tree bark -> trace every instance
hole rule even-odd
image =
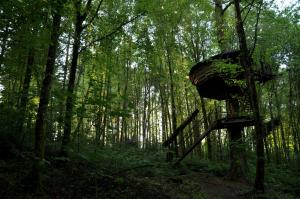
[[[64,156],[68,156],[68,150],[70,142],[71,136],[71,127],[73,112],[74,100],[75,96],[74,95],[74,91],[76,75],[79,53],[80,46],[81,34],[83,30],[83,23],[84,19],[80,11],[81,9],[81,0],[79,0],[76,4],[76,13],[75,32],[74,41],[72,54],[72,58],[69,76],[69,79],[67,93],[65,118],[64,119],[64,133],[62,141],[61,150],[61,155]]]
[[[148,86],[149,88],[148,83],[146,69],[144,71],[145,78],[144,95],[143,107],[142,124],[142,135],[143,141],[142,146],[144,150],[146,148],[147,140],[146,136],[147,134],[147,123],[146,118],[147,120],[147,116],[146,112],[148,103],[147,102],[148,96],[147,98],[148,94],[148,89],[149,91]]]
[[[204,124],[205,130],[207,130],[209,125],[209,123],[206,110],[204,98],[201,95],[200,97],[201,105],[201,109],[202,111]],[[207,145],[208,159],[211,160],[212,158],[212,147],[210,135],[209,135],[206,137],[207,141]]]
[[[167,121],[166,119],[166,115],[165,100],[164,101],[165,97],[165,92],[163,88],[162,87],[161,83],[159,83],[160,98],[161,112],[162,116],[161,114],[162,119],[161,123],[162,127],[162,142],[163,142],[167,139],[166,126]]]
[[[167,50],[167,58],[168,66],[170,81],[170,91],[171,103],[172,121],[172,127],[173,131],[175,130],[177,126],[176,109],[175,105],[174,86],[173,76],[173,72],[171,64],[170,56],[169,52],[170,53],[168,49]],[[175,148],[175,155],[178,156],[178,149],[177,138],[175,138],[174,146]]]
[[[1,69],[3,61],[4,61],[6,49],[7,49],[7,43],[9,35],[9,24],[7,23],[4,29],[4,31],[1,43],[0,61],[0,69]]]
[[[274,143],[275,156],[275,160],[276,164],[279,164],[280,162],[280,156],[278,148],[278,144],[276,132],[275,130],[272,130],[272,134]],[[271,121],[275,120],[274,119],[273,112],[272,95],[271,94],[269,101],[269,109]],[[271,90],[274,90],[274,86],[272,86],[273,89]]]
[[[296,113],[297,107],[293,108],[293,104],[292,101],[293,95],[292,78],[292,71],[294,70],[289,70],[289,103],[288,107],[289,115],[289,121],[293,138],[294,157],[294,159],[296,163],[296,167],[299,171],[300,169],[300,162],[299,151],[297,141],[297,134],[299,127],[298,123],[297,125],[298,117]],[[287,152],[289,152],[289,149],[287,149]],[[299,81],[298,79],[297,81]]]
[[[42,166],[44,163],[45,135],[44,125],[46,113],[47,113],[47,108],[49,100],[54,70],[56,52],[58,44],[61,16],[59,13],[55,13],[53,17],[52,31],[51,36],[50,44],[48,49],[48,53],[46,66],[45,75],[42,85],[40,96],[40,100],[36,119],[35,130],[35,144],[34,148],[35,160],[33,168],[33,173],[32,171],[34,182],[34,187],[37,192],[41,192],[41,184]]]
[[[230,167],[228,175],[228,178],[235,180],[245,178],[246,160],[245,149],[243,149],[242,134],[242,128],[229,128],[228,131],[229,135],[230,149]],[[215,11],[216,25],[218,42],[221,52],[225,52],[229,49],[229,45],[228,40],[226,37],[225,28],[226,24],[224,15],[225,11],[223,8],[223,0],[214,0],[215,4]],[[226,105],[228,117],[233,117],[238,116],[239,110],[239,103],[237,99],[230,99],[226,101]]]
[[[223,160],[222,142],[221,135],[221,129],[218,129],[217,132],[217,148],[218,156],[219,160]],[[221,112],[220,108],[219,110],[219,105],[215,100],[214,104],[215,108],[215,118],[220,118],[219,114],[223,114],[218,112]]]
[[[190,104],[188,96],[187,84],[186,86],[187,82],[186,81],[184,90],[185,96],[185,100],[187,113],[190,113],[191,111]],[[188,136],[190,137],[186,140],[186,145],[191,145],[192,143],[192,136]],[[191,126],[190,124],[188,127],[188,130],[189,134],[193,133],[193,132],[192,128],[193,122]]]
[[[195,119],[193,123],[193,130],[194,138],[193,143],[200,138],[201,134],[200,129],[200,121],[199,119]],[[197,153],[197,154],[201,159],[202,153],[202,148],[201,144],[202,146],[201,142],[200,142],[196,149]],[[194,100],[194,105],[197,110],[198,105],[197,102],[198,101],[195,95]]]
[[[108,128],[108,117],[110,109],[110,105],[106,103],[105,108],[103,115],[103,121],[102,128],[100,128],[101,130],[101,145],[104,146],[105,146],[106,142],[106,137],[107,137],[106,133]],[[111,79],[109,75],[110,74],[107,74],[107,78],[106,89],[105,94],[106,92],[106,98],[108,98],[109,99],[111,95]]]
[[[247,168],[246,159],[242,138],[242,127],[238,126],[236,127],[230,128],[228,129],[229,137],[230,159],[230,167],[229,172],[227,177],[232,180],[241,180],[245,179],[246,168]],[[227,106],[228,116],[229,118],[238,116],[239,110],[239,103],[237,99],[230,99],[225,102],[227,102]]]
[[[26,72],[25,70],[25,75],[23,83],[23,88],[21,94],[19,106],[20,114],[20,119],[18,123],[17,130],[20,139],[20,144],[22,147],[22,143],[24,138],[23,130],[24,132],[24,121],[26,117],[25,118],[27,103],[28,105],[28,97],[30,84],[32,76],[32,70],[34,62],[34,49],[32,48],[30,48],[28,54]]]
[[[282,145],[285,159],[288,161],[290,160],[289,150],[288,150],[287,146],[285,133],[284,128],[282,123],[280,123],[280,132]],[[274,90],[274,91],[276,107],[277,115],[279,118],[283,118],[281,116],[281,112],[280,101],[277,91],[277,89]]]
[[[253,75],[253,70],[251,64],[251,60],[249,56],[248,48],[247,47],[246,36],[244,31],[243,22],[242,20],[239,0],[234,0],[235,9],[236,17],[236,29],[239,40],[239,44],[241,52],[241,64],[244,68],[246,73],[246,80],[249,93],[250,97],[251,106],[254,113],[255,124],[256,140],[256,154],[257,158],[256,163],[256,176],[254,186],[255,192],[264,192],[264,151],[263,140],[264,136],[262,122],[260,112],[258,99],[257,94],[256,87]]]
[[[225,15],[224,17],[225,12],[223,9],[223,0],[214,0],[215,6],[215,15],[217,34],[217,38],[219,46],[222,52],[225,52],[229,50],[229,46],[228,39],[225,32],[226,28]]]
[[[128,99],[126,99],[128,90],[129,72],[130,63],[129,58],[125,58],[127,59],[125,65],[124,71],[125,75],[124,87],[124,91],[123,93],[124,99],[122,107],[123,110],[126,110],[128,105]],[[122,115],[121,132],[121,141],[125,143],[126,142],[128,138],[128,134],[127,129],[128,131],[127,116]]]

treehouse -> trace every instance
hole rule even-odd
[[[245,96],[245,100],[242,100],[244,105],[243,109],[249,114],[252,110],[251,110],[249,102],[245,93],[247,92],[246,77],[246,72],[240,63],[241,51],[230,51],[232,52],[227,52],[216,55],[193,66],[189,73],[189,77],[193,85],[195,85],[200,95],[204,97],[219,100],[228,100],[228,103],[233,106],[237,106],[229,100],[233,95]],[[234,111],[239,111],[233,116],[225,116],[219,115],[218,117],[211,119],[211,125],[196,139],[194,141],[183,153],[176,162],[176,164],[182,160],[206,137],[213,131],[219,129],[228,129],[241,128],[249,126],[253,126],[255,122],[252,114],[243,116],[238,108]],[[274,79],[275,75],[272,74],[271,67],[262,62],[257,66],[253,66],[252,74],[256,82],[264,83],[270,80]],[[195,110],[170,136],[163,144],[163,146],[176,149],[177,142],[177,138],[180,134],[182,136],[184,128],[195,118],[199,111]],[[274,119],[263,124],[263,130],[266,137],[279,123],[279,119]]]
[[[233,95],[242,95],[245,91],[246,87],[245,78],[245,70],[241,67],[240,62],[240,51],[230,51],[232,52],[227,52],[216,55],[193,66],[189,73],[189,77],[192,83],[192,84],[196,86],[198,91],[201,96],[213,99],[220,100],[224,100],[229,98]],[[259,67],[255,68],[253,72],[254,77],[258,82],[264,83],[274,78],[276,76],[271,73],[271,68],[263,63],[261,62]]]

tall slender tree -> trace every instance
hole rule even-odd
[[[234,179],[236,180],[245,178],[245,169],[247,168],[245,151],[243,147],[242,138],[242,127],[234,127],[228,129],[229,136],[230,160],[230,167],[229,172],[227,176],[230,179]],[[230,47],[226,31],[226,25],[225,12],[233,2],[228,3],[224,9],[222,0],[214,0],[215,4],[215,14],[216,28],[218,44],[221,51],[223,53],[230,50]],[[239,100],[234,97],[229,98],[231,99],[226,100],[226,108],[228,117],[237,117],[240,112]]]
[[[75,14],[75,29],[74,38],[72,52],[72,57],[68,81],[66,105],[64,123],[64,132],[62,141],[61,152],[62,156],[68,156],[68,148],[70,143],[72,126],[72,121],[74,102],[76,93],[74,93],[76,74],[77,70],[79,53],[81,45],[81,41],[82,33],[93,21],[98,12],[103,0],[100,1],[96,10],[90,17],[91,19],[90,21],[86,21],[87,17],[91,10],[92,0],[87,1],[85,6],[82,6],[83,0],[74,0]]]
[[[251,106],[254,112],[256,139],[256,176],[254,186],[255,191],[259,193],[260,192],[264,192],[264,149],[263,140],[264,136],[261,116],[259,106],[256,87],[254,79],[250,56],[247,45],[245,31],[244,32],[243,20],[241,15],[240,2],[239,0],[234,0],[235,11],[236,15],[236,29],[239,40],[239,45],[241,52],[241,64],[244,68],[246,73],[246,80],[250,98]]]
[[[50,94],[52,83],[55,66],[55,61],[57,48],[59,43],[58,42],[60,32],[61,14],[61,8],[63,4],[64,0],[59,0],[52,3],[53,9],[53,19],[52,24],[51,37],[49,46],[48,50],[47,61],[41,90],[40,95],[40,100],[37,114],[36,118],[35,131],[35,141],[34,148],[35,160],[32,173],[34,182],[34,187],[37,192],[40,192],[42,187],[41,184],[42,167],[44,163],[45,147],[45,128],[44,130],[45,119],[47,112]]]

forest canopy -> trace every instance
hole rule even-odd
[[[259,0],[60,0],[1,0],[0,8],[0,169],[4,174],[9,165],[18,165],[17,160],[26,166],[23,173],[19,175],[11,171],[14,178],[8,187],[17,186],[19,178],[31,179],[29,189],[41,194],[49,184],[44,176],[50,176],[47,168],[59,162],[71,162],[79,156],[96,164],[98,159],[103,158],[101,169],[109,169],[109,157],[115,158],[116,163],[122,159],[118,153],[123,154],[129,161],[113,169],[120,171],[130,165],[130,156],[135,163],[142,162],[144,156],[150,157],[159,156],[161,163],[171,165],[176,161],[185,159],[181,164],[192,165],[205,160],[208,165],[225,165],[226,179],[237,181],[242,179],[253,183],[255,192],[264,193],[266,184],[274,190],[275,185],[289,184],[288,193],[291,198],[299,196],[300,164],[300,6],[298,1]],[[290,184],[283,176],[285,171],[293,177]],[[282,172],[278,178],[271,175],[275,168]],[[0,193],[1,197],[13,189],[5,188]],[[227,56],[229,52],[238,52],[234,58]],[[8,179],[1,172],[0,179]],[[101,196],[88,196],[94,199]],[[106,195],[107,199],[115,197]],[[169,162],[165,162],[165,154]]]

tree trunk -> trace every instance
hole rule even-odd
[[[186,108],[188,115],[190,115],[191,111],[190,104],[189,100],[188,95],[187,85],[186,84],[184,89],[185,97]],[[190,135],[186,141],[187,143],[185,144],[190,145],[192,144],[192,136],[191,137]],[[192,134],[193,132],[192,127],[190,124],[188,127],[188,134]]]
[[[230,158],[234,158],[230,160],[230,167],[228,177],[231,179],[240,179],[245,177],[246,162],[245,155],[242,142],[242,128],[231,128],[233,129],[228,129],[230,146]],[[226,38],[225,28],[226,24],[224,16],[225,12],[223,9],[223,0],[214,0],[215,4],[215,14],[216,24],[218,43],[220,48],[223,53],[229,50],[228,38]],[[233,117],[238,116],[239,110],[239,104],[238,100],[234,99],[230,99],[226,101],[226,106],[229,117]],[[238,146],[232,146],[236,144]],[[236,150],[238,151],[231,151]]]
[[[264,137],[264,141],[263,139],[266,156],[266,159],[269,164],[270,160],[270,153],[268,145],[267,137]],[[266,130],[265,133],[267,133]]]
[[[152,140],[151,139],[152,132],[150,120],[152,107],[151,104],[152,104],[151,101],[151,90],[150,86],[151,84],[149,79],[148,95],[147,104],[148,102],[148,109],[146,114],[147,128],[147,146],[150,146],[151,147]]]
[[[103,113],[103,109],[101,105],[97,104],[95,120],[95,131],[96,129],[95,136],[95,143],[96,145],[100,145],[101,135],[102,118]],[[104,85],[102,82],[99,86],[100,87],[98,92],[96,92],[96,95],[99,95],[99,101],[102,101],[103,99],[104,93],[103,95]]]
[[[107,135],[106,135],[108,127],[108,117],[110,109],[110,105],[108,104],[106,104],[105,109],[103,114],[104,116],[103,121],[102,128],[99,128],[103,131],[101,132],[102,140],[101,145],[104,146],[105,146],[106,142],[106,139]],[[108,98],[109,99],[111,95],[111,80],[109,74],[107,74],[107,81],[106,94],[106,98]]]
[[[174,86],[173,75],[173,71],[172,69],[170,57],[169,50],[167,50],[167,58],[168,66],[170,81],[170,91],[171,103],[172,121],[172,126],[173,132],[176,129],[177,125],[176,113],[175,100]],[[174,146],[175,151],[175,155],[178,156],[178,149],[177,138],[175,138]]]
[[[124,71],[125,75],[124,87],[124,91],[123,93],[124,99],[122,107],[123,110],[126,110],[128,105],[127,93],[128,88],[129,74],[129,70],[130,64],[128,59],[125,64],[125,67]],[[127,116],[122,116],[121,131],[122,138],[121,136],[121,141],[125,143],[126,142],[128,138],[127,131]]]
[[[0,69],[1,69],[3,61],[4,61],[5,54],[7,47],[7,42],[9,34],[9,24],[7,23],[4,30],[2,39],[1,44],[0,60]]]
[[[235,127],[229,128],[228,129],[229,137],[230,159],[230,167],[228,175],[228,178],[232,180],[241,180],[245,179],[246,168],[247,168],[246,159],[242,138],[242,127],[238,126]],[[235,117],[238,115],[239,111],[239,103],[237,99],[230,99],[226,101],[227,105],[228,117]]]
[[[66,55],[65,62],[63,66],[63,77],[62,88],[62,92],[65,93],[66,88],[66,83],[68,70],[69,60],[69,53],[70,45],[71,33],[69,33],[68,38],[66,50]],[[63,97],[60,103],[59,114],[58,123],[59,121],[58,127],[58,131],[57,140],[61,140],[61,138],[63,134],[64,123],[64,119],[65,106],[63,102],[65,101],[65,98]]]
[[[282,145],[284,153],[284,156],[287,161],[291,160],[290,159],[289,151],[287,147],[285,134],[284,129],[282,122],[280,122],[280,132]],[[282,118],[281,115],[280,98],[279,100],[278,94],[276,89],[274,90],[276,107],[277,115],[280,119]]]
[[[209,125],[209,123],[206,110],[204,98],[201,95],[200,97],[201,105],[201,109],[202,111],[204,124],[205,130],[207,130]],[[207,142],[207,146],[208,158],[210,161],[212,158],[212,148],[210,135],[209,134],[206,138]]]
[[[278,145],[276,131],[274,130],[272,130],[272,134],[274,143],[275,156],[275,160],[276,164],[279,164],[280,162],[280,156],[278,148]],[[273,111],[272,97],[272,95],[269,99],[269,106],[270,118],[272,122],[274,120]],[[271,87],[274,88],[274,86]],[[272,90],[274,90],[273,88]]]
[[[26,113],[26,109],[28,101],[28,97],[30,84],[32,76],[32,70],[34,62],[34,49],[32,48],[30,48],[28,54],[26,72],[25,70],[25,75],[23,83],[23,88],[21,94],[20,102],[19,106],[20,114],[20,119],[18,123],[17,130],[18,136],[19,134],[21,148],[22,148],[23,140],[25,135],[23,134],[24,128],[23,130],[24,125],[24,121],[26,117],[25,118]]]
[[[215,6],[215,18],[216,22],[217,36],[218,44],[222,52],[225,52],[229,50],[229,46],[228,39],[226,36],[225,29],[226,31],[226,24],[224,16],[225,12],[223,9],[223,0],[214,0]]]
[[[184,138],[184,132],[182,129],[181,132],[180,131],[178,138],[179,136],[179,144],[180,148],[179,149],[180,155],[183,155],[185,152],[185,143],[186,145]],[[178,99],[177,99],[178,103],[178,111],[179,113],[183,113],[182,106],[181,102],[182,104],[182,101]]]
[[[70,142],[71,134],[71,126],[73,113],[74,99],[74,90],[76,75],[79,53],[80,45],[81,35],[83,28],[83,23],[84,19],[80,13],[81,5],[77,5],[76,8],[76,15],[75,32],[73,48],[72,54],[72,58],[69,76],[68,88],[67,90],[66,109],[64,121],[64,133],[62,141],[61,151],[61,155],[64,156],[68,156],[68,150]]]
[[[217,143],[218,141],[217,146],[218,144],[217,149],[218,149],[217,151],[219,160],[223,160],[222,142],[221,135],[221,129],[218,129],[217,132],[217,141],[218,139]],[[220,111],[220,112],[222,111],[218,108],[218,104],[215,100],[214,104],[215,108],[215,118],[220,118],[219,114],[223,114],[218,112]]]
[[[201,135],[200,130],[200,121],[199,119],[195,119],[193,122],[193,130],[194,138],[194,142],[199,139]],[[197,153],[197,155],[201,158],[202,155],[201,142],[200,142],[196,149]],[[195,109],[199,108],[198,107],[197,101],[198,101],[195,95],[194,100]]]
[[[161,114],[162,120],[161,118],[162,132],[162,142],[163,142],[167,139],[167,135],[166,131],[167,131],[166,125],[167,121],[166,116],[165,99],[164,101],[165,97],[165,91],[162,87],[161,82],[159,85],[160,96],[159,94],[160,98],[161,112],[162,116]]]
[[[295,110],[297,110],[297,106],[293,108],[292,97],[293,99],[293,95],[292,78],[292,71],[294,70],[289,70],[289,103],[288,107],[289,115],[289,121],[293,138],[294,157],[294,159],[296,163],[296,167],[299,171],[300,169],[300,162],[299,151],[297,141],[297,134],[299,127],[298,123],[297,125],[298,117]],[[289,149],[286,150],[289,152]],[[298,78],[297,81],[299,81]],[[288,145],[289,147],[289,144]]]
[[[144,93],[143,110],[142,123],[142,135],[143,141],[142,145],[144,150],[146,147],[147,137],[146,139],[147,131],[146,133],[147,129],[147,121],[146,123],[147,115],[146,113],[147,107],[148,102],[147,104],[148,88],[148,83],[146,69],[144,72],[145,76],[145,80]]]
[[[36,119],[35,130],[35,146],[34,148],[35,160],[32,173],[34,182],[34,187],[37,192],[41,192],[41,184],[42,166],[44,163],[45,136],[44,124],[49,100],[52,81],[54,70],[56,52],[58,44],[59,32],[60,28],[61,16],[59,13],[55,13],[53,18],[53,22],[52,29],[50,44],[48,49],[48,53],[44,79],[42,85],[40,96],[40,100]]]
[[[237,33],[239,40],[239,44],[241,52],[241,64],[245,70],[246,74],[246,80],[249,93],[250,97],[251,106],[253,110],[254,114],[255,123],[256,141],[256,154],[257,158],[256,167],[256,177],[255,181],[254,188],[256,192],[264,192],[264,152],[263,139],[264,135],[262,126],[262,122],[260,112],[257,94],[256,87],[254,80],[253,74],[253,70],[252,68],[246,41],[246,36],[244,31],[243,22],[242,20],[239,0],[234,0],[235,9],[236,15],[236,27]]]

